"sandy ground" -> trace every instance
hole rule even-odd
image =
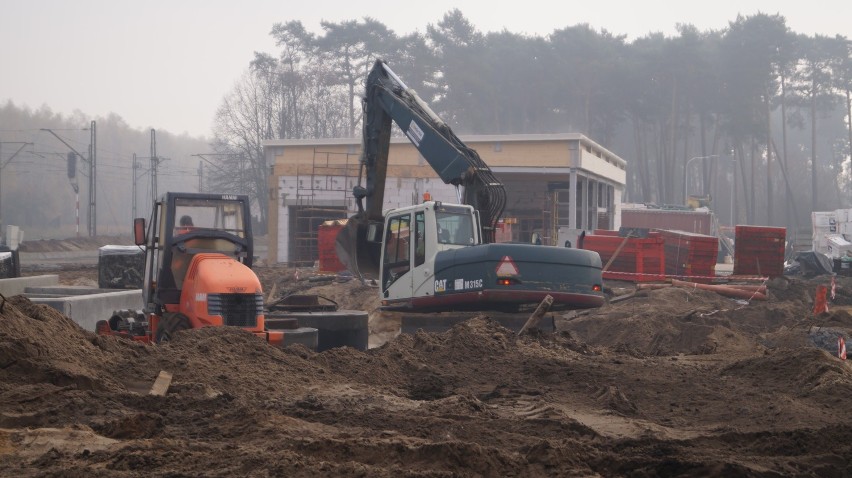
[[[837,339],[852,331],[852,279],[840,277],[829,314],[812,314],[815,287],[831,279],[793,277],[770,280],[768,301],[736,301],[702,290],[660,289],[588,312],[555,316],[558,333],[519,336],[483,315],[441,333],[394,334],[385,314],[371,313],[372,348],[364,352],[342,347],[317,354],[299,346],[278,350],[240,330],[222,328],[182,332],[167,346],[145,346],[84,331],[66,317],[16,296],[0,304],[0,476],[524,476],[852,476],[852,407],[852,366],[837,357]],[[319,293],[350,309],[374,310],[378,291],[357,282],[317,281],[311,271],[273,267],[256,268],[268,294]],[[65,269],[59,273],[63,283],[97,282],[95,268]],[[146,394],[161,370],[173,373],[173,383],[164,397]],[[632,283],[607,283],[609,296],[631,291]]]

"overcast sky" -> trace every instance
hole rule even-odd
[[[273,23],[300,20],[308,29],[321,34],[320,20],[336,22],[371,16],[401,35],[416,31],[425,32],[427,25],[438,23],[445,13],[456,7],[482,32],[505,30],[510,32],[544,36],[559,28],[583,23],[634,39],[655,31],[674,36],[677,23],[691,23],[701,30],[722,29],[739,14],[778,13],[786,17],[788,26],[797,33],[834,35],[839,34],[852,38],[852,1],[724,0],[701,2],[688,0],[608,1],[528,0],[513,2],[446,0],[411,1],[361,0],[148,0],[142,3],[119,0],[0,0],[0,100],[35,109],[45,105],[57,113],[69,114],[77,109],[94,118],[116,112],[132,127],[209,137],[213,116],[221,100],[247,68],[255,51],[277,52],[269,34]]]

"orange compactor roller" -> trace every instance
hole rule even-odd
[[[261,283],[252,268],[253,252],[249,203],[249,197],[242,195],[168,192],[154,204],[151,221],[147,226],[144,218],[134,219],[134,242],[145,250],[145,266],[143,288],[143,310],[117,312],[108,320],[98,321],[97,332],[103,335],[117,335],[148,343],[160,343],[171,339],[177,331],[208,326],[236,326],[262,337],[272,345],[281,346],[297,343],[316,348],[316,330],[311,334],[303,328],[268,330],[264,320],[264,298]]]

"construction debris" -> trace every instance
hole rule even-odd
[[[160,371],[149,393],[150,395],[157,396],[165,396],[171,383],[173,375],[166,371]]]

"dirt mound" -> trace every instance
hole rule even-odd
[[[818,397],[820,401],[831,403],[847,399],[852,391],[852,376],[850,376],[850,367],[845,363],[837,360],[836,357],[824,351],[812,348],[785,349],[781,348],[770,351],[762,357],[754,357],[735,362],[723,369],[722,373],[726,376],[743,378],[745,379],[759,377],[766,382],[770,392],[781,393],[798,396]]]
[[[180,332],[166,345],[148,346],[83,331],[67,317],[17,296],[0,305],[0,475],[35,476],[426,476],[843,476],[852,473],[852,430],[848,426],[852,413],[845,405],[852,390],[852,368],[831,350],[840,335],[848,338],[852,317],[842,304],[851,297],[852,284],[839,279],[831,313],[812,316],[813,281],[779,280],[770,283],[770,301],[745,303],[700,290],[664,289],[558,320],[558,333],[519,336],[483,314],[442,333],[401,335],[367,352],[344,347],[316,353],[300,346],[277,350],[251,334],[230,328],[210,328]],[[338,282],[285,268],[258,269],[267,292],[274,283],[280,293],[321,291],[345,308],[367,308],[378,300],[376,290],[356,282]],[[148,393],[160,370],[173,374],[166,397]]]
[[[112,376],[101,371],[102,367],[116,353],[102,349],[103,339],[82,329],[74,322],[49,306],[34,304],[22,296],[16,296],[2,302],[0,309],[0,367],[6,386],[12,383],[40,385],[46,383],[59,387],[72,387],[85,390],[100,389],[114,389],[118,386]]]
[[[712,292],[674,288],[649,291],[642,297],[609,305],[569,321],[564,325],[564,329],[576,335],[578,339],[589,344],[633,352],[639,355],[668,355],[680,353],[693,354],[710,353],[716,351],[719,345],[714,336],[729,333],[734,334],[731,319],[739,305]],[[724,344],[741,348],[742,340],[726,340]]]
[[[768,284],[770,301],[747,301],[728,298],[709,291],[699,289],[669,288],[644,291],[635,298],[581,313],[577,317],[559,321],[560,328],[571,333],[579,340],[592,346],[601,346],[633,354],[639,357],[648,356],[682,354],[696,355],[717,353],[746,354],[759,351],[764,347],[784,346],[781,340],[785,337],[795,336],[802,340],[798,345],[807,346],[807,329],[813,325],[847,327],[852,326],[849,314],[841,309],[815,318],[811,312],[813,292],[817,283],[792,279],[779,279]],[[844,296],[836,295],[840,301],[852,287],[849,283],[849,289],[843,288]]]

